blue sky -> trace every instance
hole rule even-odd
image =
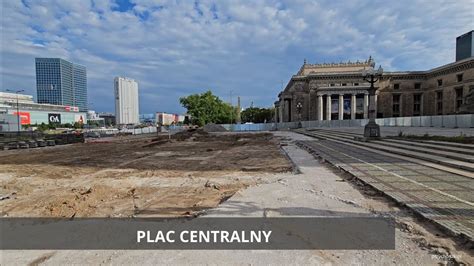
[[[411,0],[391,1],[366,1],[360,0],[342,1],[328,0],[314,1],[292,0],[246,1],[122,0],[2,0],[1,33],[1,89],[24,89],[29,93],[36,95],[34,57],[60,57],[86,66],[88,73],[88,88],[90,107],[98,111],[114,111],[113,78],[118,75],[134,78],[139,82],[141,113],[185,111],[178,103],[179,97],[209,89],[228,102],[232,92],[234,104],[237,95],[241,96],[243,106],[271,106],[281,88],[299,68],[305,58],[311,63],[365,60],[371,55],[387,70],[424,70],[455,61],[455,37],[473,29],[474,0],[432,1]]]

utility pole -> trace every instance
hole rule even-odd
[[[230,91],[230,98],[231,114],[231,124],[233,124],[234,110],[232,102],[232,95],[233,91],[231,89]]]

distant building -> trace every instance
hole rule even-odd
[[[102,112],[104,113],[98,113],[98,115],[99,117],[104,119],[105,126],[111,126],[116,125],[116,119],[114,114],[112,113],[106,113]]]
[[[88,124],[91,125],[98,125],[96,126],[102,127],[106,126],[105,121],[105,119],[101,117],[93,110],[88,110],[87,115]]]
[[[70,106],[47,104],[42,104],[33,102],[33,96],[31,95],[20,94],[0,92],[0,116],[11,116],[20,117],[20,125],[51,124],[73,124],[77,122],[87,124],[87,112],[81,112],[78,107]],[[12,129],[16,130],[17,125]],[[18,98],[18,108],[17,105],[17,96]],[[7,128],[5,125],[3,128]]]
[[[36,74],[37,98],[38,103],[42,103],[58,105],[73,106],[78,107],[80,111],[87,111],[87,77],[86,68],[83,66],[75,64],[60,58],[35,58]]]
[[[147,114],[140,114],[139,117],[140,123],[145,124],[156,124],[156,115],[154,113],[151,113]]]
[[[134,80],[129,78],[123,77],[117,77],[114,79],[115,97],[115,109],[116,121],[118,125],[135,124],[139,124],[139,104],[138,87],[138,83]]]
[[[473,35],[474,30],[464,34],[456,38],[456,61],[459,61],[474,56],[474,33]]]

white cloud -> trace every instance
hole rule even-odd
[[[237,1],[166,1],[132,0],[133,4],[124,12],[117,11],[119,7],[114,1],[98,0],[85,1],[65,0],[13,1],[2,1],[3,11],[1,22],[1,63],[2,89],[21,87],[35,95],[34,57],[63,57],[86,66],[88,70],[89,97],[96,109],[113,111],[112,80],[115,75],[127,75],[140,81],[143,112],[180,110],[177,97],[211,88],[226,100],[231,89],[244,99],[244,104],[270,105],[275,99],[281,84],[297,71],[304,58],[314,62],[366,59],[370,54],[388,70],[426,69],[453,61],[455,37],[474,28],[472,1],[399,1],[395,2],[373,1],[305,1],[301,0]]]

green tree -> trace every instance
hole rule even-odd
[[[73,126],[75,129],[82,129],[84,126],[84,124],[80,122],[75,122]]]
[[[241,118],[243,123],[249,122],[256,123],[272,122],[274,118],[274,114],[275,110],[274,108],[267,108],[249,107],[251,108],[247,108],[241,112]]]
[[[225,123],[233,123],[236,118],[236,109],[227,103],[223,102],[220,98],[212,94],[213,93],[209,90],[200,94],[193,94],[186,97],[179,98],[181,105],[187,109],[187,113],[191,114],[191,122],[199,126],[202,126],[209,123],[216,123],[220,124]]]
[[[49,129],[49,125],[45,124],[46,123],[41,123],[41,124],[37,126],[37,130],[41,132],[47,131]]]

